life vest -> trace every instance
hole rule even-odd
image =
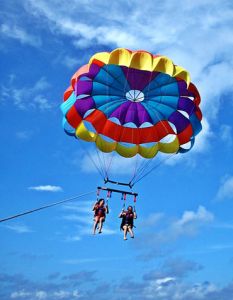
[[[106,213],[106,208],[103,206],[96,205],[95,212],[95,216],[101,217],[105,217]]]
[[[134,225],[134,213],[132,212],[124,211],[123,213],[121,227],[123,230],[123,226],[126,225],[130,225],[131,227],[131,229]]]

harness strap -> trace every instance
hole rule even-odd
[[[97,202],[99,200],[100,190],[101,189],[97,189],[97,193],[96,191],[97,197]]]
[[[111,198],[112,192],[109,190],[108,189],[107,196],[108,199]]]

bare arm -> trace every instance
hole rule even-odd
[[[134,210],[134,214],[132,215],[134,215],[134,219],[137,219],[137,215],[135,211]]]
[[[124,214],[125,214],[123,210],[122,210],[119,215],[119,216],[117,217],[122,218]]]

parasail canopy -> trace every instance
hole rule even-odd
[[[142,157],[148,159],[155,157],[158,152],[169,153],[183,153],[188,151],[193,147],[196,135],[200,132],[202,115],[199,107],[200,101],[200,95],[194,84],[190,82],[190,74],[183,68],[176,65],[166,56],[152,54],[143,50],[133,51],[121,47],[111,52],[100,52],[92,56],[88,64],[84,65],[73,75],[70,85],[64,94],[64,103],[60,106],[64,116],[63,123],[66,133],[84,141],[93,142],[100,151],[107,153],[115,151],[122,157],[132,157],[138,154]]]
[[[194,84],[190,83],[190,77],[188,72],[180,66],[176,66],[169,58],[144,51],[132,51],[121,48],[110,52],[103,52],[95,54],[90,60],[88,64],[83,66],[73,75],[70,86],[64,94],[64,102],[61,107],[64,115],[64,125],[67,133],[90,142],[95,142],[97,147],[104,152],[110,152],[115,151],[122,156],[131,157],[139,154],[145,158],[153,158],[159,151],[167,153],[185,152],[191,149],[194,143],[195,137],[201,129],[201,121],[202,115],[199,108],[200,96]]]

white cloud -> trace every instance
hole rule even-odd
[[[24,233],[28,233],[33,232],[28,226],[21,224],[13,224],[11,225],[4,225],[4,227],[9,229],[15,232],[20,234]]]
[[[31,296],[31,293],[24,290],[19,290],[21,291],[12,292],[10,296],[10,298],[15,299],[19,298],[23,298]]]
[[[118,230],[112,229],[107,225],[105,224],[103,228],[103,232],[102,235],[114,235],[118,233],[120,231]],[[92,233],[92,227],[85,227],[84,229],[83,227],[81,231],[80,229],[80,232],[82,236],[87,235],[93,234]]]
[[[92,207],[94,203],[95,202],[86,201],[88,202],[80,202],[77,204],[73,203],[64,205],[62,208],[66,213],[66,214],[62,216],[62,219],[74,223],[76,228],[75,227],[75,232],[76,233],[72,234],[69,233],[69,235],[64,237],[64,240],[68,242],[76,242],[81,240],[83,236],[92,234],[93,214]]]
[[[69,68],[74,68],[78,65],[79,61],[77,58],[69,56],[65,56],[63,60],[62,59],[63,64]]]
[[[162,284],[174,281],[176,279],[173,277],[164,277],[166,278],[161,278],[156,280],[156,282],[158,285],[162,285]]]
[[[147,285],[144,289],[143,292],[145,299],[161,299],[166,300],[164,299],[179,300],[192,299],[194,300],[203,299],[203,300],[211,298],[210,294],[219,290],[214,284],[208,282],[189,284],[180,281],[173,277],[166,277],[164,278],[154,280],[150,280]]]
[[[167,217],[163,216],[162,222],[159,223],[156,232],[148,227],[148,232],[138,238],[138,246],[144,249],[147,244],[148,254],[140,256],[143,259],[150,259],[161,253],[161,249],[165,249],[165,246],[175,242],[183,237],[193,237],[199,233],[201,229],[203,229],[214,221],[214,215],[203,206],[199,206],[196,211],[191,210],[189,211],[184,211],[180,218],[176,218],[170,219]],[[146,223],[148,221],[144,218]],[[155,228],[152,225],[151,228]]]
[[[194,211],[186,211],[182,214],[181,218],[171,223],[169,227],[165,231],[167,232],[167,236],[165,237],[166,241],[169,235],[171,239],[175,240],[181,237],[182,236],[192,236],[198,232],[200,228],[207,224],[212,222],[214,219],[214,215],[204,207],[203,206],[199,206],[196,212]]]
[[[107,1],[103,1],[94,5],[87,5],[85,0],[78,3],[73,3],[70,11],[66,11],[66,1],[61,1],[59,6],[55,6],[53,1],[48,2],[44,1],[36,2],[29,0],[26,7],[29,13],[39,18],[44,16],[53,32],[58,32],[68,36],[76,38],[81,47],[86,43],[92,45],[98,43],[105,45],[109,45],[137,49],[145,49],[153,51],[163,51],[173,53],[177,60],[188,62],[194,70],[198,70],[195,74],[199,76],[204,67],[209,66],[209,62],[223,53],[225,59],[232,46],[231,31],[229,25],[233,15],[232,11],[228,6],[228,2],[221,6],[221,10],[219,10],[218,3],[196,1],[195,4],[179,2],[169,1],[164,1],[155,5],[153,1],[148,1],[142,7],[140,1],[135,1],[133,5],[124,1],[119,1],[110,7]],[[190,43],[190,34],[192,34],[192,40],[197,41],[194,43]],[[82,8],[82,13],[78,13],[81,6]],[[176,18],[170,18],[171,15],[176,16]],[[215,30],[219,26],[222,30]],[[190,15],[195,15],[195,18],[191,18]],[[228,47],[222,47],[223,44]]]
[[[43,111],[46,110],[51,109],[52,107],[52,105],[51,105],[46,97],[42,95],[36,95],[34,99],[34,102],[35,106],[39,108],[39,110]]]
[[[79,38],[81,39],[74,40],[73,44],[75,44],[73,45],[79,49],[84,49],[89,47],[92,46],[92,41],[84,38]]]
[[[36,291],[35,294],[35,298],[39,300],[42,300],[47,299],[48,294],[47,293],[47,292],[42,290],[40,291]]]
[[[36,300],[55,299],[77,299],[81,297],[81,296],[80,292],[76,289],[72,290],[74,291],[67,291],[63,290],[51,291],[51,292],[43,290],[30,291],[21,290],[13,292],[10,294],[10,298],[13,299],[25,299],[32,300],[30,299]]]
[[[77,290],[71,291],[73,292],[62,290],[58,290],[60,291],[57,291],[53,293],[54,299],[69,299],[80,298],[81,296],[80,292]]]
[[[223,142],[228,145],[231,146],[233,142],[233,140],[232,127],[230,125],[224,124],[220,126],[220,137]]]
[[[233,176],[227,176],[222,183],[218,190],[216,198],[219,200],[232,199],[233,197]]]
[[[207,70],[198,85],[202,96],[203,102],[202,101],[203,113],[210,119],[216,119],[221,105],[227,101],[232,101],[232,97],[231,94],[227,95],[233,90],[233,80],[232,76],[225,75],[230,73],[232,69],[233,62],[229,61],[225,61],[227,62],[222,62],[215,65],[215,64],[208,67]]]
[[[154,227],[166,216],[162,213],[153,213],[149,215],[143,220],[141,222],[143,228],[148,227],[152,227],[152,226]]]
[[[67,211],[75,212],[80,213],[88,213],[90,212],[90,208],[93,206],[94,202],[95,201],[81,201],[76,204],[77,203],[66,204],[62,206],[63,209]]]
[[[77,226],[76,225],[75,233],[76,234],[72,235],[65,236],[64,241],[69,242],[76,242],[80,241],[85,237],[89,236],[93,234],[92,232],[93,228],[92,216],[87,219],[87,222],[84,223],[82,219],[80,222],[80,218],[75,218],[71,221],[75,222],[77,223],[75,224],[82,224]],[[101,236],[102,235],[106,236],[107,235],[114,235],[120,232],[114,229],[111,229],[108,225],[104,224]],[[70,221],[72,220],[71,219],[67,219]]]
[[[1,88],[2,103],[12,101],[14,105],[18,108],[22,110],[34,109],[38,109],[42,111],[46,110],[51,109],[53,105],[49,101],[45,96],[44,93],[46,93],[50,86],[50,85],[44,77],[42,77],[37,81],[30,87],[22,87],[20,88],[16,86],[15,79],[7,85],[2,85]]]
[[[14,25],[2,24],[0,27],[0,31],[2,35],[8,38],[14,39],[19,41],[22,44],[27,44],[31,46],[37,47],[41,46],[41,41],[39,37],[35,35],[32,35],[28,33],[22,28],[21,28],[18,26]]]
[[[144,289],[144,293],[146,298],[150,299],[154,299],[158,297],[166,298],[171,288],[171,286],[174,288],[173,286],[176,284],[176,278],[172,277],[163,277],[165,278],[161,278],[154,280],[150,280],[148,284]]]
[[[76,56],[70,55],[66,53],[62,53],[59,55],[57,55],[53,61],[53,63],[57,65],[57,64],[61,64],[68,68],[69,69],[73,70],[73,72],[75,72],[80,64],[81,66],[85,60],[89,61],[89,58],[86,53],[81,56]]]
[[[206,152],[211,149],[211,143],[214,137],[214,134],[211,128],[210,124],[206,118],[203,118],[202,123],[202,130],[195,138],[195,143],[192,149],[188,152],[183,154],[179,154],[171,155],[170,158],[164,161],[165,164],[170,166],[174,166],[180,163],[184,164],[184,163],[188,165],[190,167],[195,167],[196,165],[196,160],[197,156]]]
[[[182,216],[177,222],[176,220],[175,226],[179,226],[181,227],[186,226],[189,224],[198,222],[198,224],[213,221],[213,218],[214,220],[213,214],[206,210],[206,208],[202,206],[199,206],[197,210],[197,212],[191,211],[185,211]]]
[[[40,186],[28,187],[29,190],[41,191],[56,192],[60,192],[64,190],[59,186],[47,185],[42,185]]]
[[[174,221],[170,223],[170,224],[166,229],[161,231],[160,235],[161,237],[161,241],[166,243],[173,240],[174,241],[178,239],[183,236],[187,236],[189,237],[194,235],[197,234],[201,227],[202,227],[210,223],[214,220],[214,215],[210,212],[204,207],[203,206],[199,206],[196,212],[194,211],[184,211],[180,219]]]
[[[218,289],[215,285],[215,284],[207,282],[202,283],[195,284],[192,286],[190,286],[186,289],[183,288],[179,293],[182,298],[180,299],[186,299],[191,298],[202,299],[207,296],[207,295],[217,291]]]
[[[81,240],[81,236],[77,235],[73,235],[75,236],[67,236],[65,240],[68,242],[76,242]]]
[[[207,151],[210,147],[210,141],[212,137],[213,139],[214,134],[208,121],[206,118],[203,118],[202,123],[202,130],[199,135],[196,136],[195,144],[193,148],[190,152],[190,154],[195,153],[202,153]]]
[[[80,271],[79,273],[68,274],[51,283],[45,280],[39,282],[35,282],[28,278],[26,278],[21,274],[17,274],[11,275],[3,273],[1,277],[3,284],[3,292],[7,299],[40,300],[46,299],[51,300],[63,299],[72,300],[78,298],[84,299],[89,299],[94,295],[96,300],[103,299],[102,293],[95,292],[104,289],[104,299],[123,299],[128,300],[132,299],[132,294],[135,299],[178,300],[206,300],[211,299],[232,300],[232,294],[233,282],[221,284],[217,284],[207,281],[199,281],[187,280],[187,278],[181,278],[173,276],[150,276],[151,272],[145,271],[140,273],[141,279],[134,280],[135,275],[127,277],[122,276],[113,282],[111,278],[97,279],[93,276],[95,272]],[[98,262],[106,263],[111,260],[129,260],[129,257],[124,256],[122,257],[97,257],[94,259],[66,260],[61,263],[74,265],[82,263],[91,263],[92,265]],[[88,279],[92,284],[81,286],[81,284],[87,282]],[[25,282],[27,283],[27,288],[20,288]],[[77,284],[80,285],[80,291],[77,287]],[[160,270],[159,265],[155,269]]]
[[[68,215],[63,216],[63,219],[70,221],[74,221],[80,223],[91,225],[92,223],[91,215],[90,217],[85,215],[70,214]],[[89,211],[91,210],[89,207]]]

